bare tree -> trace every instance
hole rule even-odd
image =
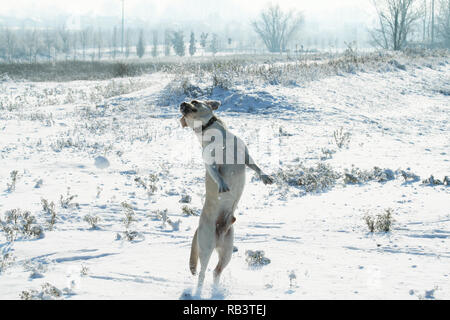
[[[408,37],[412,30],[413,25],[420,16],[420,12],[416,6],[416,0],[372,0],[377,11],[379,23],[379,27],[371,31],[372,38],[375,44],[385,49],[401,50],[406,46]]]
[[[184,34],[182,30],[178,30],[180,31],[174,31],[171,39],[173,48],[176,54],[181,57],[185,55],[185,51]]]
[[[171,47],[171,34],[172,32],[170,30],[166,29],[164,33],[164,52],[165,56],[169,56],[170,55]]]
[[[443,44],[446,48],[450,48],[450,0],[441,0],[440,3],[439,14],[437,18],[437,33],[440,39],[442,40]]]
[[[113,59],[117,58],[116,57],[118,44],[117,33],[117,28],[118,27],[114,26],[112,35],[111,44],[111,51]]]
[[[61,41],[62,47],[62,51],[65,55],[66,60],[67,60],[70,53],[70,35],[69,31],[64,27],[66,26],[63,26],[59,28],[58,33]]]
[[[218,52],[219,48],[219,43],[217,34],[213,33],[209,48],[213,55],[214,57],[217,52]]]
[[[48,60],[50,61],[52,56],[51,51],[55,46],[55,34],[54,32],[47,29],[44,34],[44,39],[43,37],[44,44],[47,50]]]
[[[97,49],[97,54],[98,60],[101,60],[102,55],[103,45],[102,31],[103,30],[99,29],[96,36],[96,41]]]
[[[32,30],[30,30],[25,32],[26,49],[27,49],[28,53],[28,58],[30,63],[34,62],[35,64],[37,61],[37,55],[42,52],[42,47],[40,39],[40,35],[36,29]]]
[[[88,43],[90,34],[92,33],[91,28],[85,28],[81,30],[80,35],[80,41],[82,48],[82,55],[84,61],[85,59],[86,50]]]
[[[427,0],[423,0],[423,4],[421,9],[422,13],[421,17],[422,23],[422,42],[425,43],[426,43],[427,39],[427,21],[428,17],[427,14],[428,10],[427,5]]]
[[[159,31],[155,30],[153,32],[153,37],[152,41],[153,44],[151,53],[154,58],[158,56],[158,32]]]
[[[191,32],[190,36],[189,49],[189,53],[192,57],[194,55],[196,51],[196,47],[195,42],[196,44],[195,36],[194,32]]]
[[[138,44],[137,44],[136,48],[136,52],[139,58],[142,58],[145,53],[145,44],[144,39],[143,30],[141,30],[139,36]]]
[[[302,15],[293,11],[287,12],[283,12],[278,5],[271,5],[266,9],[261,12],[258,20],[252,22],[252,25],[255,31],[260,37],[270,52],[280,52],[285,51],[288,43],[299,30],[303,21]]]
[[[200,44],[203,49],[202,54],[202,56],[205,50],[207,42],[206,44],[206,42],[208,37],[208,33],[206,33],[202,32],[200,36]]]
[[[126,33],[125,48],[125,57],[128,58],[130,54],[131,48],[130,40],[131,38],[131,30],[129,29],[128,28]]]
[[[4,36],[2,40],[4,42],[6,61],[11,62],[15,55],[15,53],[17,45],[17,41],[16,37],[13,32],[8,29],[4,29]]]
[[[72,32],[70,35],[71,41],[71,45],[73,53],[73,60],[75,61],[77,58],[78,39],[78,33],[76,32]]]

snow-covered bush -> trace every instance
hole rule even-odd
[[[320,192],[328,189],[334,186],[341,175],[329,165],[319,161],[316,166],[306,167],[302,164],[281,169],[279,171],[276,175],[278,179],[292,186],[298,186],[303,188],[307,192]]]
[[[4,220],[0,218],[0,226],[5,235],[7,241],[11,242],[22,236],[26,238],[36,238],[40,239],[44,236],[44,232],[42,227],[36,223],[36,218],[28,211],[23,211],[20,209],[13,209],[5,212],[4,216]]]
[[[407,170],[398,170],[397,169],[396,174],[400,174],[404,179],[405,182],[416,182],[420,180],[420,177],[412,172],[411,171],[409,167]]]
[[[24,290],[20,295],[21,300],[53,300],[62,298],[63,294],[63,292],[59,289],[51,284],[47,282],[42,285],[40,290],[31,289],[29,290]]]
[[[344,172],[344,183],[349,184],[360,184],[365,183],[371,181],[384,182],[395,179],[395,174],[392,170],[388,169],[382,169],[378,167],[375,167],[371,170],[365,170],[352,166],[351,170],[345,169]]]
[[[422,181],[423,184],[432,185],[432,186],[437,185],[443,185],[450,186],[450,178],[447,176],[445,176],[443,180],[437,179],[432,175],[430,177]]]

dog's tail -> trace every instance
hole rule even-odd
[[[197,266],[199,255],[199,250],[197,238],[198,228],[195,233],[192,241],[190,257],[189,266],[192,274],[195,275],[196,273]]]

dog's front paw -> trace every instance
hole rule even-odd
[[[274,181],[273,178],[268,175],[261,175],[261,179],[265,185],[269,184],[273,184]]]
[[[223,193],[231,191],[230,190],[228,186],[224,181],[223,183],[219,184],[219,193]]]

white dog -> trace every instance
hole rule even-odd
[[[228,264],[232,256],[234,232],[232,226],[236,219],[234,213],[243,191],[245,183],[245,172],[246,166],[254,170],[265,184],[273,184],[271,177],[263,173],[250,156],[247,148],[243,141],[228,131],[224,123],[213,115],[213,110],[217,110],[220,105],[219,101],[206,101],[194,100],[189,103],[185,102],[181,103],[180,110],[183,116],[180,121],[183,127],[189,127],[194,130],[202,146],[203,152],[203,158],[206,168],[206,196],[198,227],[194,235],[191,248],[190,263],[190,270],[195,276],[198,259],[200,259],[201,268],[198,280],[197,294],[201,293],[207,267],[209,260],[214,249],[218,251],[219,261],[214,271],[214,286],[218,285],[222,271]]]

